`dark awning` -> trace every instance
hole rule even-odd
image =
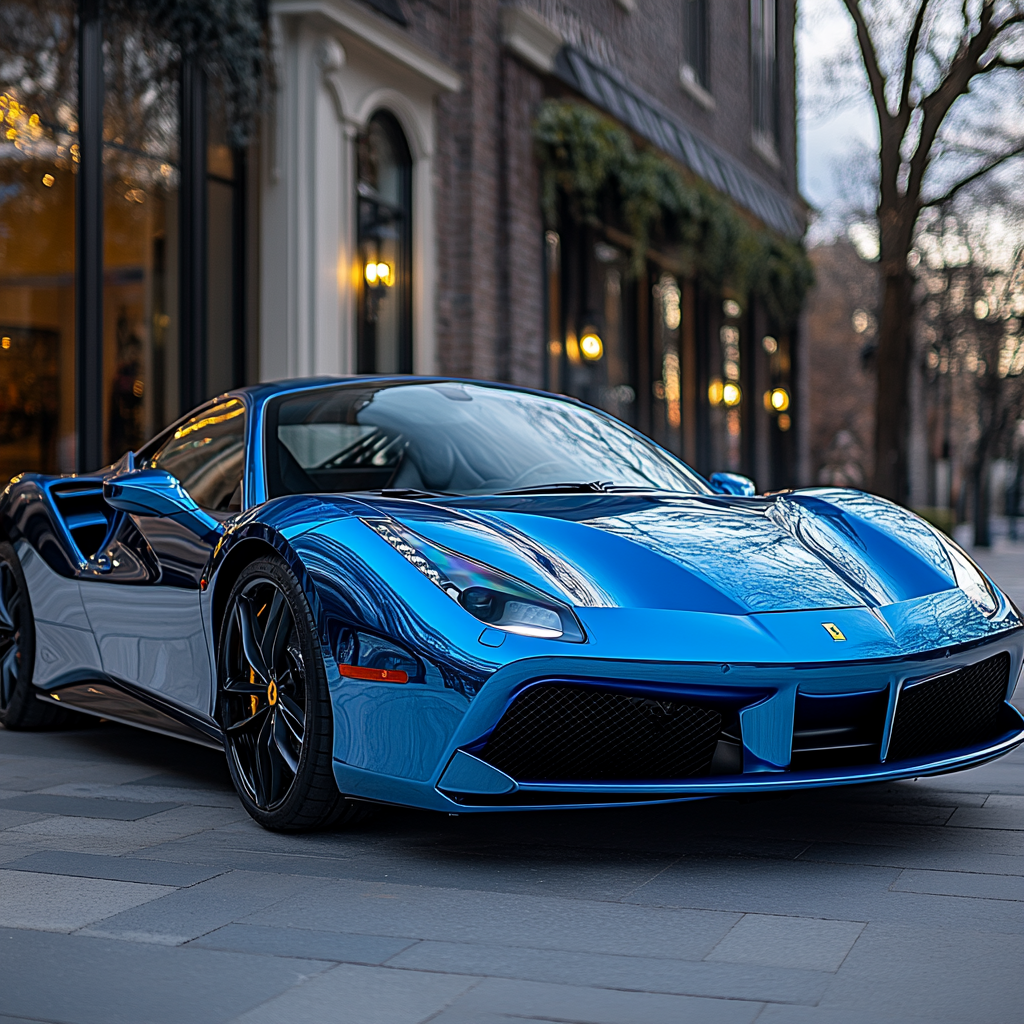
[[[803,229],[788,198],[755,175],[732,156],[725,153],[700,136],[655,99],[622,78],[613,70],[600,66],[572,46],[564,46],[556,58],[555,73],[564,82],[720,191],[747,209],[769,227],[789,238],[796,239],[802,236]]]

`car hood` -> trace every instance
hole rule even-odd
[[[595,494],[465,498],[441,504],[399,501],[379,503],[381,509],[432,541],[522,578],[577,605],[671,609],[736,614],[883,606],[951,589],[957,584],[943,543],[929,525],[894,504],[856,492],[817,489],[768,497],[744,498],[696,495]]]

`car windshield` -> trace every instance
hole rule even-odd
[[[350,492],[389,489],[463,495],[529,491],[649,489],[707,494],[707,485],[684,464],[614,418],[565,400],[488,386],[447,382],[419,382],[375,385],[340,385],[287,395],[268,402],[266,458],[269,496],[317,492]]]

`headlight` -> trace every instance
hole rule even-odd
[[[998,600],[987,580],[970,558],[962,549],[943,534],[941,539],[951,562],[957,585],[986,616],[991,617],[998,610]]]
[[[438,587],[476,618],[494,628],[525,636],[579,642],[585,639],[581,625],[570,607],[535,588],[500,571],[433,543],[393,520],[363,519],[365,523]]]

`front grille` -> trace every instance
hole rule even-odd
[[[708,773],[722,725],[720,712],[674,700],[649,698],[567,685],[536,685],[519,696],[506,711],[478,756],[518,781],[573,781],[674,779]]]
[[[1002,711],[1008,684],[1010,656],[1005,652],[939,678],[904,687],[899,695],[887,760],[893,762],[976,745],[995,737],[999,731],[998,721]]]

